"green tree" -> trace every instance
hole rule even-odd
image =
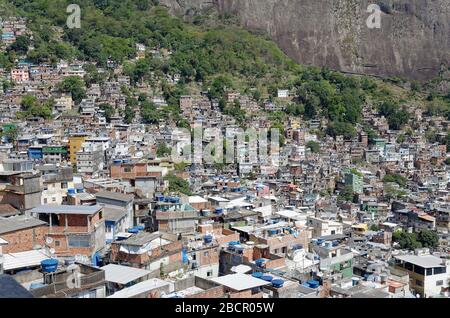
[[[420,242],[423,247],[433,248],[437,248],[439,244],[439,237],[436,231],[426,230],[421,230],[417,235],[417,240]]]
[[[345,186],[340,192],[337,199],[341,202],[344,201],[353,201],[354,195],[352,186]]]
[[[306,145],[306,148],[310,149],[313,153],[319,153],[320,151],[320,144],[317,142],[313,141],[309,141]]]
[[[417,241],[416,234],[414,233],[408,233],[401,231],[395,231],[393,235],[393,241],[399,243],[401,249],[415,250],[415,249],[423,247],[421,243]]]
[[[135,112],[133,108],[127,105],[125,108],[124,115],[124,122],[127,124],[131,124],[133,121],[135,117]]]
[[[388,174],[385,175],[383,179],[383,182],[387,183],[390,182],[396,183],[400,186],[404,188],[406,187],[407,183],[407,179],[401,175],[388,173]]]
[[[115,109],[110,104],[106,103],[103,103],[99,105],[99,108],[104,111],[104,114],[107,122],[109,123],[111,122],[111,118],[115,115]]]
[[[64,79],[60,84],[59,82],[58,88],[61,92],[68,93],[72,94],[72,99],[74,100],[76,104],[79,104],[86,96],[84,85],[84,83],[82,79],[76,76],[69,76]]]
[[[158,144],[156,153],[158,157],[162,157],[169,156],[171,154],[172,150],[172,148],[168,147],[165,143],[161,143],[159,144]]]
[[[172,192],[178,193],[182,193],[186,195],[191,195],[190,187],[188,181],[173,174],[168,174],[165,178],[169,183],[169,191]]]

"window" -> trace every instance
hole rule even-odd
[[[423,286],[423,282],[419,280],[416,280],[415,282],[417,286]]]
[[[212,271],[208,271],[207,273],[207,277],[212,277],[213,273]]]
[[[204,254],[205,257],[209,256],[209,251],[205,251]]]
[[[406,262],[404,268],[409,271],[413,271],[413,264],[407,262],[407,264]]]
[[[90,247],[90,237],[88,236],[69,236],[68,245],[68,246],[72,248],[77,247],[83,247],[87,248]]]
[[[434,270],[434,275],[446,273],[446,267],[437,267],[433,268]]]
[[[414,272],[421,275],[425,275],[425,269],[422,267],[415,265],[414,268]]]
[[[429,276],[433,275],[433,269],[431,268],[427,268],[426,271],[426,275]]]
[[[55,240],[55,247],[60,247],[60,241],[59,240]]]
[[[438,280],[440,281],[436,281],[436,286],[443,286],[443,280]]]

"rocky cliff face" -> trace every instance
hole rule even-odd
[[[342,71],[378,75],[385,77],[398,76],[413,79],[429,79],[436,76],[443,67],[450,64],[450,0],[445,0],[232,0],[160,0],[178,14],[185,14],[193,8],[202,8],[213,7],[221,13],[228,13],[238,16],[243,26],[249,29],[265,30],[287,54],[302,64],[323,66]],[[381,6],[381,29],[368,29],[366,22],[371,14],[366,11],[371,3]]]

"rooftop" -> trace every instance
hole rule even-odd
[[[7,218],[0,218],[0,234],[2,234],[29,228],[46,225],[47,223],[36,218],[22,215],[20,216],[13,217]]]
[[[100,268],[105,271],[105,280],[107,281],[116,283],[124,285],[146,276],[152,272],[146,270],[125,266],[113,264],[109,264]]]
[[[124,209],[117,208],[105,207],[104,210],[104,217],[106,221],[111,221],[116,222],[118,221],[127,215],[127,211]]]
[[[8,275],[0,275],[0,298],[34,298],[32,294],[28,291],[13,278],[12,276]]]
[[[30,210],[31,213],[54,214],[75,214],[92,215],[96,213],[102,209],[102,207],[98,205],[90,206],[85,206],[63,205],[42,205],[37,207]]]
[[[136,296],[140,294],[148,292],[155,289],[158,289],[165,286],[170,286],[170,283],[167,282],[163,280],[157,278],[153,278],[124,289],[119,291],[112,295],[106,298],[128,298]]]
[[[96,195],[97,198],[105,198],[118,201],[129,202],[133,200],[134,196],[116,192],[104,191],[100,191],[102,192],[98,192]]]
[[[424,268],[442,267],[445,266],[442,259],[435,256],[429,255],[422,256],[412,255],[402,255],[400,256],[395,256],[395,258]]]
[[[261,279],[255,278],[250,275],[239,273],[235,273],[237,274],[232,274],[211,279],[212,281],[237,291],[247,290],[250,289],[267,285],[271,284],[270,283]]]

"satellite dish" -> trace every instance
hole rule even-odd
[[[50,248],[50,250],[49,250],[51,254],[55,254],[55,249],[54,248]]]
[[[53,242],[53,238],[49,237],[47,237],[46,240],[46,244],[52,244]]]

